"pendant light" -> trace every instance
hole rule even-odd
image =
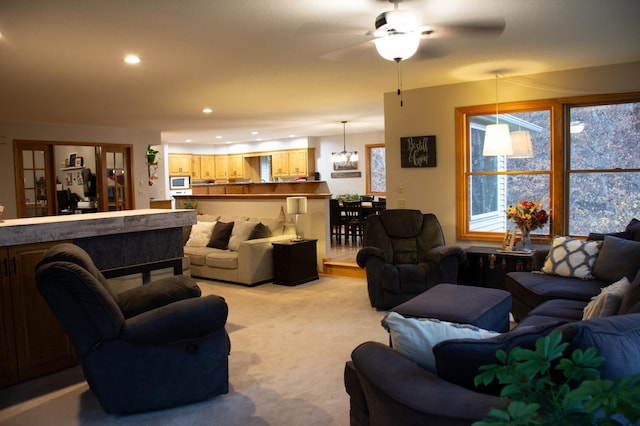
[[[498,76],[496,73],[496,124],[487,125],[486,128],[483,149],[483,156],[512,155],[513,153],[513,149],[508,124],[499,124],[498,101]]]
[[[333,152],[331,155],[331,159],[332,163],[339,163],[337,162],[343,163],[348,161],[355,162],[359,160],[358,156],[357,151],[350,152],[346,150],[346,125],[347,121],[342,121],[343,127],[343,151],[339,152]]]
[[[513,153],[508,158],[533,158],[533,151],[531,135],[529,131],[518,130],[510,133]]]

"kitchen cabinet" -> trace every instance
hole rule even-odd
[[[271,168],[273,177],[289,177],[289,153],[285,151],[282,152],[275,152],[271,154]]]
[[[200,174],[200,179],[210,180],[215,178],[215,155],[201,155]]]
[[[196,154],[192,155],[191,164],[191,176],[192,180],[197,179],[201,179],[201,156],[199,155],[194,155]]]
[[[314,148],[294,150],[289,151],[289,176],[293,177],[300,176],[311,176],[315,171],[315,161]]]
[[[169,171],[170,175],[176,176],[191,176],[192,170],[192,154],[169,154]]]
[[[229,178],[244,178],[244,156],[241,154],[236,154],[227,156],[228,160],[228,166]]]
[[[35,267],[46,249],[61,242],[51,242],[5,247],[0,248],[0,262],[2,269],[0,296],[0,331],[2,332],[0,350],[0,388],[28,380],[76,365],[78,361],[73,347],[58,321],[36,288],[35,275]]]
[[[215,179],[228,179],[229,175],[228,174],[228,162],[227,155],[215,155],[214,161],[215,165],[215,174],[214,172]]]

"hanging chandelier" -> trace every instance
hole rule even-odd
[[[331,159],[332,163],[343,163],[348,161],[353,162],[358,161],[358,156],[357,151],[350,152],[346,150],[346,125],[347,121],[342,121],[343,127],[343,151],[339,152],[332,152]]]

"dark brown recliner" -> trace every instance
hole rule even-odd
[[[461,247],[445,245],[444,236],[439,222],[434,214],[424,214],[418,210],[398,209],[384,210],[380,215],[371,215],[367,218],[364,234],[364,248],[357,253],[357,264],[366,270],[369,297],[372,306],[378,309],[390,309],[401,303],[406,301],[440,283],[457,283],[458,267],[465,258],[465,252]]]

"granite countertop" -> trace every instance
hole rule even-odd
[[[43,242],[59,241],[80,238],[160,229],[180,227],[195,224],[197,217],[196,210],[186,209],[173,210],[169,209],[140,209],[111,212],[104,212],[58,216],[51,216],[16,219],[8,219],[0,223],[0,247]]]

